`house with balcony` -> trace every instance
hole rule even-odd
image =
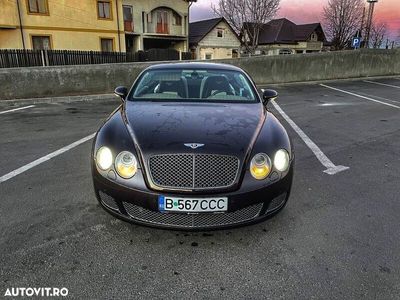
[[[216,18],[190,23],[189,26],[189,36],[190,50],[192,53],[193,58],[205,60],[206,59],[217,59],[238,58],[240,55],[240,49],[241,43],[236,33],[226,20],[223,18]]]
[[[171,48],[183,51],[188,51],[188,19],[189,5],[192,0],[41,0],[0,0],[0,49],[33,49],[80,50],[133,52],[155,48]]]
[[[325,34],[320,23],[303,24],[298,25],[285,18],[272,20],[263,25],[260,32],[258,40],[258,47],[255,54],[273,55],[277,55],[321,52],[324,48],[324,43],[326,43],[326,39]],[[252,24],[247,24],[242,28],[249,28],[251,31]],[[243,31],[245,35],[245,30],[243,30]]]
[[[146,50],[154,48],[160,48],[165,49],[172,48],[179,51],[188,51],[188,27],[189,5],[192,0],[123,0],[123,15],[126,52],[135,52],[139,50]]]

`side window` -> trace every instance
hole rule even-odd
[[[50,36],[32,36],[32,48],[35,50],[49,50],[51,49],[51,45]]]
[[[133,20],[133,7],[129,5],[123,5],[123,10],[124,26],[124,30],[129,32],[133,32],[134,31]]]
[[[318,41],[318,36],[315,32],[311,34],[310,40],[313,41]]]
[[[219,28],[218,30],[217,28],[217,37],[219,38],[223,38],[224,36],[224,30]]]
[[[113,39],[107,38],[101,38],[101,51],[104,52],[113,52],[114,50]]]
[[[174,25],[181,26],[182,24],[182,18],[179,14],[174,11],[173,10],[173,15]]]
[[[29,0],[27,1],[28,7],[28,13],[33,14],[48,15],[49,13],[48,4],[48,0]]]
[[[111,5],[111,1],[103,0],[99,0],[97,1],[98,13],[98,18],[101,19],[111,20],[112,18],[112,12]]]

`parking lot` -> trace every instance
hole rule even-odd
[[[161,230],[128,224],[112,217],[99,206],[93,192],[90,170],[91,137],[105,119],[119,104],[118,99],[92,101],[28,103],[24,102],[0,102],[0,229],[0,296],[9,287],[65,287],[69,289],[69,296],[79,298],[222,298],[226,299],[247,298],[340,298],[399,299],[400,288],[400,78],[382,78],[378,79],[270,86],[281,94],[276,103],[269,106],[291,135],[296,151],[296,166],[293,190],[288,205],[278,216],[260,224],[231,230],[191,233]]]

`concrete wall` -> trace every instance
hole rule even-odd
[[[258,84],[282,83],[342,79],[372,76],[400,75],[400,49],[395,50],[370,50],[291,55],[258,57],[223,60],[218,62],[229,63],[241,67],[249,73]],[[0,69],[0,99],[10,99],[92,94],[111,93],[116,86],[121,85],[130,86],[141,71],[151,63],[130,63],[127,64],[91,65],[79,66],[22,68],[18,69]]]
[[[384,50],[364,49],[356,51],[346,51],[322,53],[299,54],[293,55],[269,56],[250,58],[242,58],[238,60],[228,60],[225,62],[232,62],[237,66],[242,68],[248,72],[258,84],[279,83],[344,79],[362,77],[375,76],[396,75],[400,74],[400,49],[390,50]]]

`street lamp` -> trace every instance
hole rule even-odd
[[[366,32],[365,47],[368,48],[369,48],[369,42],[371,29],[373,20],[373,16],[375,3],[379,2],[377,1],[379,0],[367,0],[367,3],[369,3],[369,7],[367,21],[366,28]]]

